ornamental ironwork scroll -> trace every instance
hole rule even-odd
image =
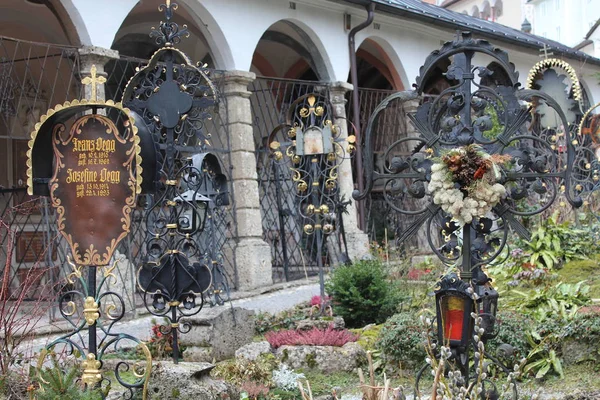
[[[580,206],[582,188],[575,183],[573,163],[579,148],[569,129],[569,123],[561,104],[544,92],[535,89],[519,90],[518,75],[506,52],[483,40],[475,40],[466,32],[429,55],[420,69],[415,92],[400,92],[387,97],[371,115],[366,129],[364,158],[366,189],[361,193],[355,191],[353,197],[358,200],[365,198],[376,183],[381,189],[385,200],[392,209],[403,216],[413,218],[413,223],[395,234],[400,245],[423,227],[432,250],[445,264],[458,266],[461,279],[477,292],[490,282],[482,268],[503,253],[510,230],[529,240],[530,234],[519,218],[541,213],[549,208],[564,190],[564,199],[573,206]],[[434,100],[422,102],[410,118],[417,130],[417,136],[402,138],[391,144],[384,152],[384,171],[373,170],[373,134],[379,114],[392,102],[420,99],[427,84],[435,76],[438,66],[450,62],[445,75],[449,85]],[[473,64],[475,54],[492,59],[497,66],[495,71]],[[459,355],[469,354],[469,348],[458,349],[457,357],[468,380],[468,358]],[[488,179],[486,190],[493,187],[486,198],[479,193],[483,179]],[[549,125],[541,123],[551,115],[558,119],[558,123]],[[499,71],[505,79],[504,86],[492,77]],[[559,139],[564,143],[564,151],[558,151]],[[506,373],[511,369],[498,362]],[[406,155],[406,148],[413,149]]]
[[[342,215],[349,204],[341,197],[338,178],[340,165],[347,156],[355,152],[355,135],[342,136],[339,127],[333,124],[334,115],[328,99],[323,94],[309,93],[298,98],[291,105],[285,123],[275,128],[269,137],[268,143],[275,168],[290,168],[295,188],[295,202],[303,227],[303,233],[309,238],[314,238],[317,262],[319,270],[322,305],[322,311],[325,306],[324,271],[324,251],[327,238],[337,233],[344,236]]]
[[[136,348],[142,353],[142,361],[120,361],[114,371],[114,376],[125,389],[124,397],[131,399],[138,389],[146,399],[148,380],[151,372],[152,358],[146,345],[132,335],[116,332],[115,324],[125,316],[125,304],[120,294],[106,289],[105,285],[110,281],[116,282],[114,271],[119,260],[112,260],[115,247],[128,235],[130,228],[130,216],[141,188],[143,167],[140,152],[140,141],[132,112],[121,104],[97,99],[97,85],[105,82],[105,78],[96,75],[96,66],[91,67],[91,76],[82,80],[83,85],[91,86],[91,98],[64,103],[48,110],[36,125],[29,142],[28,159],[28,193],[33,194],[49,194],[52,206],[56,209],[58,230],[67,239],[74,262],[69,261],[73,271],[68,278],[67,290],[59,297],[59,311],[72,328],[70,332],[51,342],[40,355],[38,369],[43,368],[48,353],[60,347],[70,355],[82,358],[83,373],[81,379],[89,390],[99,388],[106,391],[110,386],[110,380],[103,375],[104,356],[117,353],[124,349]],[[89,335],[84,339],[82,333],[85,329]],[[97,282],[98,273],[102,280]]]
[[[197,153],[205,153],[211,138],[205,127],[205,122],[217,105],[217,91],[208,75],[207,66],[193,65],[187,55],[173,46],[189,34],[185,25],[181,29],[172,19],[177,3],[168,1],[159,7],[167,19],[149,34],[161,47],[151,58],[148,65],[134,75],[124,90],[123,103],[138,113],[150,133],[156,164],[143,188],[147,194],[141,198],[140,205],[144,207],[147,234],[144,251],[145,259],[138,271],[138,285],[142,292],[144,304],[152,315],[168,318],[169,324],[161,326],[161,333],[172,335],[173,360],[177,362],[179,358],[178,334],[190,331],[191,325],[186,319],[200,312],[204,304],[203,294],[211,287],[213,273],[224,278],[222,262],[216,254],[201,254],[200,244],[209,219],[216,215],[215,203],[222,204],[227,193],[204,193],[208,181],[214,182],[217,178],[216,168],[208,166],[204,157],[199,162]],[[220,279],[218,288],[213,288],[214,302],[223,303],[215,295],[228,292],[227,282]],[[211,188],[217,191],[225,189],[226,185],[212,184]]]
[[[570,134],[570,140],[574,150],[571,160],[571,186],[582,201],[581,211],[585,212],[589,215],[599,215],[598,189],[600,182],[600,154],[598,122],[598,112],[600,104],[590,106],[575,69],[565,61],[553,58],[546,58],[532,67],[527,78],[527,89],[539,89],[556,100],[565,114]],[[565,153],[567,149],[566,143],[567,139],[563,133],[565,130],[560,119],[556,113],[541,106],[539,110],[539,123],[547,129],[555,131],[554,140],[554,149],[559,153]],[[567,202],[561,199],[561,205],[567,206]]]

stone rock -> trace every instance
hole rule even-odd
[[[235,351],[235,358],[244,358],[253,361],[260,357],[263,354],[268,354],[272,352],[272,349],[270,343],[265,341],[250,343],[241,347]]]
[[[202,400],[210,400],[221,399],[238,400],[240,397],[239,393],[235,387],[223,381],[214,379],[210,377],[210,372],[215,366],[208,363],[198,363],[182,362],[175,364],[170,361],[159,362],[155,363],[150,379],[148,390],[148,399],[173,400],[189,399]]]
[[[277,349],[276,356],[280,361],[293,369],[306,368],[315,369],[327,373],[340,372],[338,371],[352,372],[353,370],[366,362],[366,353],[362,347],[354,342],[350,342],[341,347],[327,346],[283,346]]]
[[[596,345],[593,345],[583,340],[569,339],[563,340],[562,347],[563,360],[566,365],[571,365],[587,360],[593,359],[597,359],[596,352]]]
[[[187,346],[183,354],[184,360],[190,362],[207,362],[212,361],[213,357],[212,356],[212,346],[207,346],[203,347],[199,346]]]
[[[254,311],[226,305],[224,306],[203,309],[199,314],[186,320],[193,326],[190,332],[180,335],[180,344],[187,347],[183,354],[185,361],[205,362],[220,361],[234,356],[236,350],[246,344],[251,343],[254,333]]]
[[[309,319],[301,320],[296,323],[296,328],[299,330],[310,330],[316,328],[324,330],[328,328],[331,324],[335,330],[340,330],[345,328],[345,323],[342,317],[337,316],[331,320],[319,319]]]
[[[600,390],[593,391],[589,391],[584,389],[578,389],[573,393],[569,394],[564,397],[565,400],[595,400],[600,399]]]

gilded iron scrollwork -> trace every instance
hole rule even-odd
[[[116,281],[113,271],[120,260],[115,260],[113,264],[99,269],[88,267],[89,273],[87,279],[82,272],[82,268],[69,261],[73,271],[68,278],[68,283],[73,287],[81,287],[80,291],[75,289],[64,292],[59,299],[59,312],[72,328],[70,332],[49,343],[41,353],[38,362],[38,368],[43,368],[46,357],[52,352],[61,352],[80,358],[83,370],[82,381],[90,388],[100,387],[104,389],[110,386],[110,381],[103,370],[103,361],[107,355],[121,354],[133,349],[141,355],[141,360],[120,360],[113,371],[116,379],[125,389],[122,397],[132,399],[137,390],[141,390],[143,398],[147,398],[147,388],[152,366],[152,358],[149,350],[144,342],[129,334],[114,332],[116,323],[122,320],[126,312],[125,303],[118,293],[104,289],[109,280]],[[86,353],[86,348],[90,347],[90,339],[85,339],[82,333],[89,329],[93,329],[96,348]],[[96,272],[100,273],[101,278],[96,287]]]
[[[325,299],[323,280],[323,251],[326,238],[336,233],[343,235],[343,226],[342,215],[348,203],[342,199],[338,180],[340,163],[355,151],[355,136],[342,137],[340,129],[333,122],[332,108],[326,96],[315,93],[310,93],[296,99],[290,107],[286,122],[274,129],[269,138],[269,146],[275,168],[290,168],[295,188],[294,201],[298,211],[304,234],[314,239],[321,280],[321,296]]]
[[[113,372],[115,377],[124,388],[123,397],[132,398],[139,390],[146,399],[148,380],[151,372],[152,358],[146,345],[132,335],[116,332],[115,324],[126,316],[125,304],[120,294],[105,287],[109,280],[117,281],[113,272],[117,261],[110,265],[116,245],[129,233],[131,211],[141,190],[143,169],[139,136],[133,113],[121,103],[99,99],[97,85],[104,83],[106,78],[96,75],[96,67],[92,66],[90,76],[83,79],[82,84],[90,86],[91,98],[67,102],[48,110],[36,125],[29,142],[28,161],[28,192],[50,195],[52,206],[56,209],[58,230],[65,237],[74,260],[69,262],[74,271],[67,278],[68,284],[58,300],[60,313],[72,329],[46,346],[39,356],[37,370],[44,368],[45,359],[52,351],[61,351],[66,355],[81,359],[83,370],[82,380],[88,390],[100,387],[108,390],[110,381],[103,372],[105,356],[137,348],[143,355],[142,360],[132,361],[126,358],[118,363]],[[134,368],[133,376],[127,372]]]

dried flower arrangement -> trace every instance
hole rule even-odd
[[[474,218],[483,217],[506,195],[506,188],[498,182],[502,165],[510,160],[510,155],[489,155],[479,146],[474,144],[452,149],[437,160],[431,167],[431,179],[428,186],[428,190],[433,197],[433,202],[439,205],[461,226],[471,223]]]

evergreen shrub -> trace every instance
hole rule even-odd
[[[382,263],[376,260],[356,262],[350,265],[340,265],[333,272],[331,278],[326,285],[326,291],[332,296],[334,314],[343,317],[347,328],[357,328],[373,323],[381,323],[396,312],[398,306],[403,298],[397,285],[390,281]]]

